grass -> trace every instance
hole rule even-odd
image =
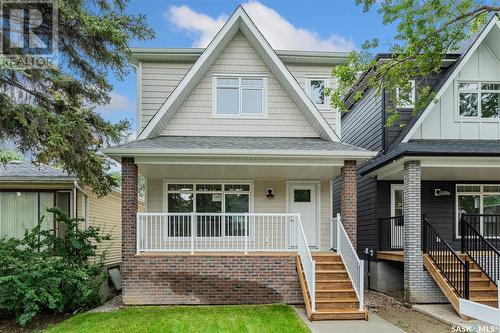
[[[50,333],[68,332],[83,333],[105,332],[116,333],[139,332],[143,333],[162,332],[182,333],[187,332],[202,332],[206,333],[217,332],[253,332],[257,333],[264,332],[302,333],[310,332],[292,307],[284,305],[241,305],[237,306],[209,306],[133,307],[106,313],[86,313],[77,315],[44,331]]]

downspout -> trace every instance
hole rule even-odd
[[[385,125],[386,125],[386,106],[385,104],[386,100],[385,96],[386,90],[384,87],[382,90],[381,104],[382,102],[382,136],[381,149],[384,153],[387,149],[386,145],[386,141],[387,129]]]
[[[89,227],[88,226],[88,209],[89,211],[88,202],[88,196],[84,189],[83,189],[79,186],[77,181],[75,179],[74,184],[75,189],[74,187],[75,194],[74,196],[75,218],[77,214],[76,204],[77,206],[76,194],[77,190],[81,192],[84,197],[82,213],[84,214],[84,218],[85,228]]]

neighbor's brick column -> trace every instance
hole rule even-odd
[[[138,169],[133,158],[124,157],[121,164],[122,168],[122,274],[126,277],[129,259],[136,254],[136,220],[138,208]]]
[[[420,161],[406,161],[404,165],[403,175],[404,181],[403,189],[404,215],[404,290],[405,301],[409,303],[431,303],[448,302],[430,275],[424,268],[422,254],[422,241],[421,230],[422,216],[421,193],[421,170]]]
[[[355,249],[357,245],[357,170],[356,161],[350,160],[346,160],[341,170],[341,221]]]

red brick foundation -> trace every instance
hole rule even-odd
[[[341,170],[341,180],[342,184],[341,191],[341,217],[342,223],[355,249],[357,245],[357,172],[356,161],[350,160],[346,160]]]
[[[123,273],[123,302],[128,305],[149,304],[252,304],[275,303],[298,304],[303,303],[303,299],[294,257],[285,255],[281,256],[207,255],[189,255],[155,256],[146,255],[132,257],[124,262],[127,271]]]

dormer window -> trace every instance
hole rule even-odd
[[[397,108],[414,108],[415,104],[416,94],[416,87],[415,80],[410,80],[409,83],[410,87],[410,91],[409,91],[407,96],[403,96],[401,91],[397,86],[396,91],[396,100],[398,101]]]
[[[469,119],[473,118],[480,119],[500,118],[500,83],[472,82],[460,82],[458,85],[458,108],[460,117]]]
[[[306,84],[306,92],[312,101],[317,107],[321,109],[325,109],[329,108],[325,89],[329,86],[329,79],[325,78],[316,78],[312,77],[307,79]]]
[[[259,76],[228,76],[216,75],[213,80],[214,88],[214,116],[219,117],[226,117],[231,118],[235,117],[250,118],[260,118],[265,116],[266,104],[266,96],[267,78]]]

